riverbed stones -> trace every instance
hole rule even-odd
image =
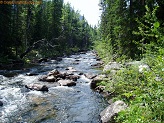
[[[56,80],[56,78],[52,75],[48,76],[45,78],[45,81],[50,82],[55,82]]]
[[[75,86],[76,84],[74,81],[70,80],[59,80],[58,83],[62,86]]]
[[[115,119],[113,119],[114,117],[115,116],[121,111],[126,109],[127,107],[127,106],[123,101],[119,100],[113,103],[103,110],[100,114],[102,123],[106,123],[111,122]]]
[[[85,75],[85,77],[87,77],[88,79],[92,79],[96,77],[98,75],[91,73],[87,73],[83,75]]]
[[[36,84],[28,84],[30,85],[25,85],[25,87],[31,90],[42,91],[48,91],[48,87],[46,85]]]
[[[53,70],[48,73],[48,76],[52,76],[51,75],[55,76],[61,73],[56,69]]]

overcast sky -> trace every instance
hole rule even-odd
[[[84,15],[89,24],[93,25],[91,26],[97,25],[99,20],[100,20],[99,15],[100,17],[99,5],[98,7],[99,0],[64,0],[65,3],[69,2],[70,4],[71,2],[71,6],[74,7],[75,10],[79,10],[81,15]]]

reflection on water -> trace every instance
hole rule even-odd
[[[30,91],[25,88],[24,85],[32,83],[43,83],[38,81],[38,78],[43,75],[56,68],[60,71],[64,71],[68,67],[72,67],[77,70],[76,74],[83,73],[99,73],[100,71],[91,68],[91,65],[97,62],[93,53],[88,51],[86,54],[73,55],[69,57],[65,58],[61,61],[57,62],[53,60],[44,64],[43,62],[41,66],[34,67],[28,70],[19,72],[13,71],[8,71],[11,73],[18,73],[13,77],[4,77],[3,75],[0,75],[0,99],[4,104],[4,106],[0,107],[0,123],[11,123],[15,122],[32,123],[87,123],[100,123],[99,116],[100,112],[103,110],[106,103],[102,97],[102,96],[95,92],[91,90],[89,85],[91,81],[83,75],[78,80],[76,86],[72,87],[57,86],[57,87],[53,84],[45,82],[44,84],[48,84],[49,90],[48,92]],[[35,76],[26,76],[26,72],[39,73],[39,75]],[[7,73],[7,71],[0,71],[1,74],[3,74],[3,72]]]

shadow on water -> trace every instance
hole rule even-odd
[[[43,84],[48,84],[49,88],[49,92],[32,91],[25,89],[24,85],[32,83],[43,83],[38,81],[38,78],[42,75],[46,74],[50,71],[54,69],[58,69],[60,71],[64,71],[68,67],[72,67],[77,70],[74,74],[85,73],[92,73],[97,74],[101,72],[101,70],[92,69],[91,65],[96,63],[95,55],[91,52],[84,53],[86,54],[72,55],[73,56],[63,58],[61,62],[57,62],[53,60],[49,62],[43,63],[39,66],[36,66],[24,71],[24,70],[17,70],[6,71],[6,73],[17,73],[8,77],[0,75],[0,99],[4,104],[0,109],[0,121],[3,123],[63,123],[100,123],[100,119],[99,114],[103,110],[107,103],[106,102],[101,95],[97,93],[90,89],[90,80],[85,77],[86,76],[81,75],[80,79],[77,80],[77,85],[72,87],[60,86],[55,86],[49,83],[45,83]],[[39,73],[35,76],[26,76],[26,72]],[[0,71],[0,73],[3,72],[5,71]]]

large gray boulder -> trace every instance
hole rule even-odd
[[[106,65],[105,65],[103,70],[104,72],[107,71],[116,70],[120,70],[122,66],[122,65],[116,62],[110,62]]]
[[[75,86],[76,84],[74,81],[70,80],[59,80],[58,83],[62,86]]]
[[[44,91],[48,91],[48,87],[46,85],[36,84],[28,84],[30,85],[25,85],[25,87],[31,90]]]
[[[107,79],[105,79],[107,76],[103,74],[99,75],[98,75],[94,78],[92,80],[90,84],[91,89],[95,89],[97,87],[97,83],[100,83],[102,81],[107,81]]]
[[[119,100],[120,101],[117,101],[113,103],[103,110],[100,114],[102,123],[108,123],[112,121],[113,121],[114,116],[116,115],[121,111],[126,109],[127,107],[127,106],[124,102]]]

